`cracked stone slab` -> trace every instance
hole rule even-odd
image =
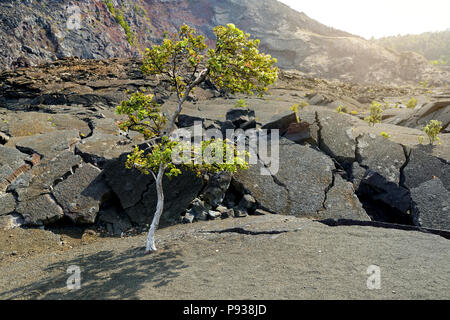
[[[14,196],[10,193],[6,193],[4,194],[0,193],[0,216],[5,215],[11,213],[15,210],[16,204],[16,202]]]
[[[350,164],[355,161],[356,141],[356,136],[352,128],[355,126],[355,122],[357,119],[349,115],[345,115],[332,111],[325,111],[317,110],[317,121],[319,122],[320,132],[320,148],[327,154],[342,164]]]
[[[288,188],[290,206],[288,214],[293,215],[309,215],[318,211],[323,207],[323,202],[325,198],[325,191],[331,185],[333,178],[332,172],[335,168],[333,161],[328,157],[322,153],[307,146],[302,146],[284,139],[280,141],[280,167],[279,171],[276,175],[277,179],[283,183]]]
[[[86,164],[76,170],[75,173],[60,183],[54,188],[53,193],[56,199],[63,209],[65,215],[69,217],[74,223],[94,223],[101,205],[110,192],[110,189],[105,182],[100,169],[90,164]]]
[[[66,150],[51,158],[45,158],[37,165],[32,168],[32,170],[19,177],[20,181],[16,181],[14,186],[8,187],[15,190],[18,196],[19,201],[25,201],[33,198],[41,194],[51,193],[53,187],[59,180],[63,180],[65,175],[72,174],[73,168],[79,166],[82,162],[81,157],[73,154],[71,151]]]
[[[41,189],[50,191],[53,185],[56,184],[57,180],[62,180],[64,175],[73,173],[73,168],[81,165],[82,161],[81,157],[72,153],[71,151],[65,150],[52,159],[46,159],[38,165],[33,167],[32,172],[31,170],[32,178],[29,188],[36,189]]]
[[[303,146],[295,143],[287,139],[280,139],[279,162],[279,171],[270,175],[261,175],[261,169],[263,166],[261,162],[256,165],[252,165],[249,170],[245,170],[240,172],[235,175],[235,180],[244,186],[255,198],[263,209],[273,212],[285,215],[304,215],[315,216],[317,212],[323,208],[323,203],[325,199],[325,192],[331,184],[333,179],[332,172],[335,168],[332,160],[324,154],[308,146]]]
[[[409,157],[409,161],[403,171],[404,175],[404,186],[410,189],[416,188],[425,182],[434,179],[435,176],[440,179],[447,190],[450,190],[450,164],[420,150],[412,148]]]
[[[56,154],[60,152],[71,148],[75,144],[80,141],[79,131],[75,129],[72,130],[58,131],[26,137],[15,138],[10,140],[8,144],[14,143],[17,148],[22,151],[28,153],[36,153],[46,158],[51,158]]]
[[[95,133],[94,135],[86,139],[82,140],[83,141],[75,146],[76,153],[82,155],[85,161],[94,164],[98,166],[102,166],[105,162],[105,161],[117,158],[125,152],[130,152],[132,148],[131,142],[127,140],[122,136],[109,134],[99,133]]]
[[[24,160],[29,157],[29,156],[12,147],[8,147],[6,146],[0,145],[0,167],[6,165],[13,169],[14,170],[24,164]]]
[[[422,227],[445,230],[450,230],[450,191],[446,189],[442,181],[438,178],[424,182],[419,186],[411,190],[411,195],[413,203],[412,210],[412,216],[415,225]]]
[[[319,213],[320,218],[329,219],[345,219],[365,221],[370,221],[371,219],[367,214],[355,193],[355,192],[351,183],[346,181],[339,175],[335,175],[334,184],[331,189],[327,192],[325,204],[324,203],[325,210]]]
[[[440,101],[430,102],[423,105],[415,109],[413,114],[409,117],[406,120],[402,125],[408,126],[409,127],[421,129],[428,124],[431,119],[437,119],[443,122],[443,132],[449,132],[450,116],[450,100],[442,100]]]
[[[12,168],[10,166],[6,165],[0,165],[0,186],[3,182],[5,185],[5,189],[9,183],[6,179],[8,177],[14,172]],[[0,188],[0,191],[4,191],[5,190],[1,190]]]
[[[31,170],[19,176],[15,181],[8,185],[7,190],[5,191],[16,193],[19,198],[19,193],[20,193],[26,188],[29,186],[32,178]]]
[[[27,201],[19,201],[16,208],[16,212],[22,215],[25,220],[25,223],[29,225],[42,225],[49,224],[58,220],[62,218],[64,215],[63,209],[57,204],[50,194],[44,194],[36,197]]]
[[[66,130],[77,129],[81,134],[88,135],[90,132],[89,124],[69,114],[65,114],[58,110],[59,113],[54,114],[39,112],[18,112],[10,113],[7,119],[4,130],[7,133],[12,137],[17,137],[30,136],[58,131],[59,130]]]
[[[257,163],[258,164],[250,165],[248,170],[244,170],[237,172],[234,176],[234,180],[243,185],[247,189],[248,189],[258,202],[259,206],[271,212],[280,213],[289,212],[289,205],[288,201],[289,197],[288,191],[286,187],[277,183],[271,175],[262,175],[260,170],[264,169],[264,165],[259,159]]]
[[[387,181],[399,184],[400,180],[400,172],[402,167],[406,161],[405,153],[402,146],[396,143],[390,141],[385,138],[371,134],[364,134],[357,139],[357,155],[359,164],[376,172],[383,176]]]
[[[134,169],[128,169],[124,166],[127,158],[127,154],[122,154],[119,158],[109,161],[105,166],[103,171],[107,182],[119,199],[121,204],[124,209],[130,208],[136,205],[141,199],[143,194],[147,191],[148,187],[154,180],[151,175],[145,175]]]
[[[115,135],[119,135],[120,131],[115,119],[107,118],[101,118],[99,119],[95,118],[90,120],[91,125],[93,126],[94,134],[94,135],[98,133]]]

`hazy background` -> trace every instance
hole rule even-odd
[[[315,0],[311,1],[289,0],[279,0],[292,8],[305,13],[310,17],[326,25],[358,35],[362,36],[368,39],[372,36],[376,38],[401,34],[417,34],[430,31],[441,31],[450,28],[450,0],[338,0]]]

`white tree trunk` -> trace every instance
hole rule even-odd
[[[152,223],[149,230],[146,244],[146,248],[145,252],[148,253],[153,252],[157,250],[155,243],[155,232],[158,227],[161,215],[162,215],[164,206],[164,196],[162,180],[164,175],[165,167],[161,166],[156,177],[157,203],[156,211],[155,212]]]

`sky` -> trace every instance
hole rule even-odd
[[[442,31],[450,28],[450,0],[278,0],[298,11],[302,11],[312,18],[328,26],[362,36],[368,39],[372,37],[378,38],[386,36],[392,36],[400,34],[418,34],[431,31]]]

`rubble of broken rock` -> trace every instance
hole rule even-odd
[[[424,95],[423,89],[374,86],[372,90],[360,86],[303,78],[293,73],[283,72],[278,83],[265,98],[245,97],[249,108],[234,108],[237,97],[218,92],[208,83],[191,96],[177,122],[177,127],[190,129],[195,121],[200,121],[205,129],[268,129],[270,139],[272,130],[278,129],[281,134],[279,149],[279,169],[272,173],[263,155],[259,154],[258,163],[235,175],[219,174],[200,178],[189,172],[163,182],[166,196],[161,226],[213,219],[242,218],[248,215],[282,214],[336,222],[341,219],[365,222],[372,221],[409,225],[427,229],[450,230],[450,134],[447,129],[450,105],[445,103],[445,89],[436,97],[430,96],[414,110],[397,109],[380,124],[371,127],[358,116],[335,112],[336,106],[344,103],[362,113],[370,100],[393,96]],[[113,59],[102,61],[67,59],[36,67],[0,73],[0,227],[6,229],[21,226],[51,226],[57,223],[92,226],[118,236],[145,229],[151,221],[156,202],[156,192],[152,177],[125,168],[124,162],[133,145],[144,143],[140,136],[120,132],[115,122],[122,118],[113,112],[118,103],[127,97],[128,92],[143,89],[154,91],[165,112],[177,107],[166,82],[140,75],[138,60]],[[446,123],[439,146],[423,146],[418,141],[421,125],[436,116]],[[308,105],[299,109],[300,125],[289,108],[303,101]],[[391,133],[389,140],[379,135],[383,130]],[[260,175],[262,169],[269,174]]]

